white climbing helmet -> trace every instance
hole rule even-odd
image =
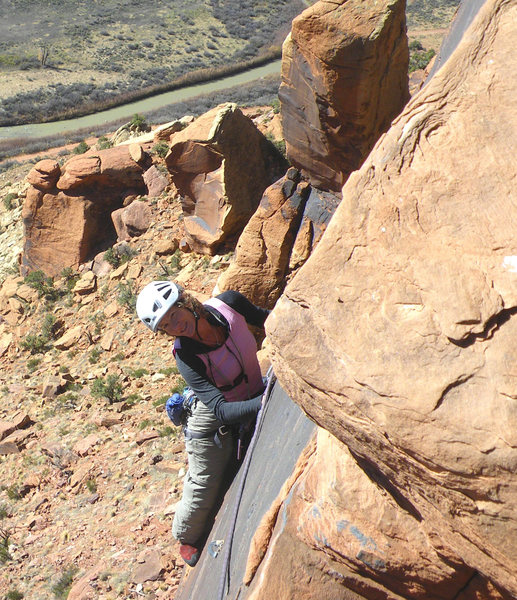
[[[183,289],[175,283],[168,281],[153,281],[145,286],[139,294],[136,303],[136,309],[138,316],[145,325],[155,333],[160,322],[169,309],[176,304],[181,297]]]

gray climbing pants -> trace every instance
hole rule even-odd
[[[232,455],[233,439],[230,431],[225,435],[219,437],[221,447],[216,444],[213,437],[200,439],[187,439],[185,443],[188,456],[188,470],[185,476],[182,498],[177,506],[172,526],[172,533],[174,538],[185,544],[195,545],[204,532],[210,512],[214,506],[223,481],[225,470],[228,465]]]

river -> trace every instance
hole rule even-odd
[[[265,76],[280,73],[281,59],[262,66],[223,78],[178,89],[147,98],[100,112],[67,120],[44,123],[30,124],[7,127],[0,127],[0,140],[19,138],[39,138],[109,123],[120,119],[129,118],[137,113],[142,113],[158,109],[176,102],[184,101],[195,97],[253,81]]]

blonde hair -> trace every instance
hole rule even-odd
[[[175,306],[187,308],[188,309],[199,317],[203,317],[207,318],[210,314],[209,312],[198,299],[186,292],[184,290]]]

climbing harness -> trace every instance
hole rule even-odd
[[[262,405],[258,413],[254,433],[249,445],[244,461],[241,467],[242,471],[234,507],[230,523],[228,534],[224,541],[224,547],[225,551],[224,555],[223,566],[218,593],[217,600],[223,600],[224,596],[229,592],[230,582],[230,578],[229,567],[234,534],[240,505],[242,498],[246,480],[250,465],[253,452],[257,442],[265,417],[273,385],[276,380],[272,367],[270,367],[267,374],[267,382],[263,397]]]

